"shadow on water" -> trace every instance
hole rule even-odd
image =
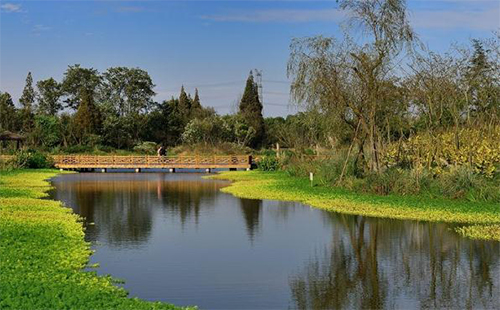
[[[202,179],[199,174],[171,174],[155,173],[133,174],[89,174],[62,175],[52,180],[56,189],[50,196],[63,202],[85,218],[87,240],[93,242],[97,251],[91,259],[100,263],[99,274],[109,273],[125,280],[125,287],[135,296],[151,300],[163,300],[182,305],[195,304],[207,309],[248,309],[291,308],[295,309],[458,308],[500,308],[500,243],[465,239],[456,234],[449,224],[390,220],[345,215],[323,211],[292,202],[240,199],[219,191],[229,183]]]

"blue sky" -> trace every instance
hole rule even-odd
[[[287,106],[289,101],[286,65],[289,54],[289,46],[291,38],[317,35],[340,36],[339,26],[345,15],[338,11],[335,0],[323,1],[161,1],[90,1],[63,0],[55,1],[14,1],[0,0],[0,90],[10,92],[16,101],[21,94],[27,72],[31,71],[35,80],[53,77],[60,81],[68,65],[77,63],[103,71],[112,66],[139,67],[148,71],[155,82],[158,101],[178,94],[182,84],[191,92],[198,87],[203,105],[216,107],[217,112],[224,114],[232,111],[244,87],[244,82],[250,70],[256,68],[263,71],[264,111],[266,116],[286,115],[295,111]],[[454,42],[465,43],[473,37],[490,37],[493,31],[500,29],[500,0],[408,0],[412,22],[422,41],[432,49],[442,51]]]

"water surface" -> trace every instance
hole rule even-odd
[[[86,238],[96,251],[90,263],[100,263],[97,272],[125,280],[124,287],[134,296],[149,300],[161,300],[180,305],[197,305],[202,309],[272,309],[295,308],[308,309],[371,308],[482,308],[500,308],[500,243],[465,239],[456,234],[449,224],[379,219],[346,215],[314,209],[298,203],[242,199],[218,191],[228,182],[201,179],[202,174],[128,173],[83,173],[62,175],[52,179],[55,189],[51,195],[85,218]]]

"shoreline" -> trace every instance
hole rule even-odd
[[[81,217],[68,208],[64,207],[60,201],[46,199],[48,190],[53,188],[48,180],[62,172],[53,169],[27,170],[0,171],[0,270],[3,277],[10,281],[0,281],[0,308],[25,309],[164,309],[172,310],[197,308],[184,308],[158,301],[154,302],[128,297],[128,292],[122,287],[115,285],[119,282],[109,275],[103,276],[97,275],[96,271],[87,271],[83,269],[94,267],[87,264],[92,253],[89,243],[84,240],[84,230]]]
[[[500,241],[500,206],[493,203],[452,200],[441,198],[432,199],[427,197],[390,195],[386,196],[350,192],[344,189],[311,186],[309,179],[288,176],[283,172],[266,172],[253,170],[253,171],[222,172],[206,178],[232,181],[231,185],[224,187],[221,191],[243,198],[254,199],[265,199],[300,202],[324,210],[354,215],[405,220],[412,220],[461,224],[454,230],[462,236],[477,239]]]

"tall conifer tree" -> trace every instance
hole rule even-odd
[[[19,100],[22,106],[20,113],[21,114],[22,130],[25,132],[29,132],[32,130],[34,122],[34,116],[33,112],[36,93],[33,87],[33,80],[31,72],[29,71],[26,79],[26,83],[21,97]]]
[[[256,133],[254,138],[251,142],[251,146],[255,147],[261,145],[263,141],[265,133],[264,120],[262,112],[263,108],[262,104],[260,101],[258,91],[258,85],[254,81],[253,75],[252,70],[247,80],[245,90],[241,99],[239,107],[239,112],[242,116],[244,120],[249,126],[253,127]]]
[[[26,79],[26,83],[21,97],[19,100],[22,105],[22,108],[27,109],[31,111],[33,110],[33,105],[35,101],[35,95],[36,97],[35,91],[33,87],[33,80],[31,72],[30,73],[29,71]]]
[[[192,99],[191,108],[191,117],[193,118],[200,117],[202,113],[203,108],[202,108],[199,96],[198,89],[195,89],[195,95],[193,101]]]
[[[191,103],[189,98],[183,86],[182,85],[179,98],[179,102],[178,105],[179,111],[185,115],[188,115],[191,108]]]

